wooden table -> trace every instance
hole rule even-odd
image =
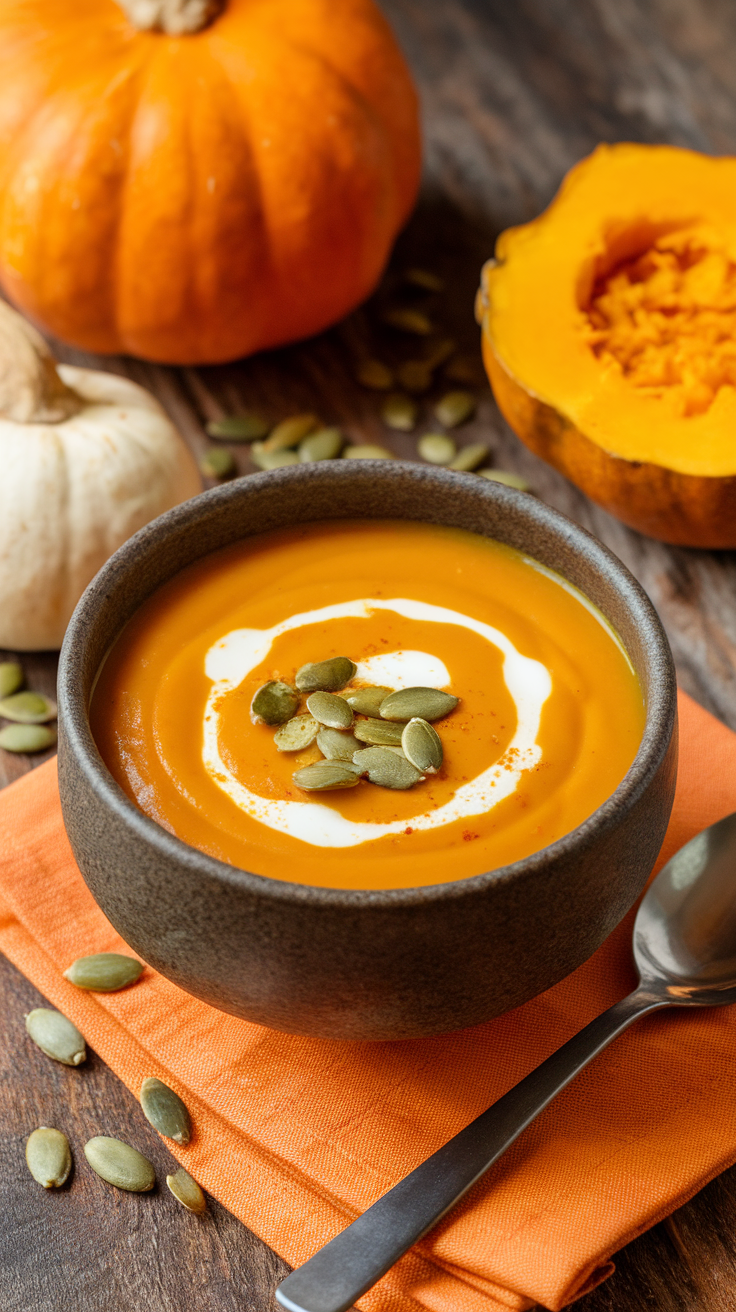
[[[420,205],[397,247],[388,284],[409,264],[433,269],[446,279],[447,293],[426,299],[429,312],[476,358],[478,333],[472,311],[479,270],[501,228],[531,218],[549,201],[566,169],[601,140],[665,141],[713,152],[736,152],[736,8],[727,0],[439,0],[383,0],[422,91],[426,141],[426,178]],[[143,1122],[133,1098],[93,1053],[84,1079],[42,1057],[23,1039],[22,1015],[42,998],[7,962],[0,969],[0,1116],[1,1152],[0,1305],[7,1312],[254,1312],[272,1307],[272,1290],[287,1267],[217,1203],[197,1225],[168,1195],[152,1209],[80,1172],[72,1187],[51,1198],[30,1183],[21,1149],[28,1132],[64,1104],[77,1143],[103,1123],[135,1141],[161,1169],[172,1161],[162,1141]],[[501,421],[488,390],[478,388],[478,416],[460,430],[461,441],[488,441],[493,465],[522,472],[540,495],[594,532],[622,558],[650,593],[668,630],[682,685],[700,702],[736,729],[736,561],[732,554],[671,549],[626,530],[523,449]],[[129,375],[154,390],[198,455],[209,446],[202,422],[245,406],[275,419],[307,408],[342,426],[351,439],[389,443],[401,457],[417,459],[415,436],[391,434],[378,417],[379,397],[353,382],[355,352],[366,335],[391,359],[411,354],[411,344],[378,331],[371,307],[345,324],[308,343],[221,368],[168,369],[120,359],[91,362]],[[578,1304],[582,1312],[733,1312],[736,1307],[736,1167],[713,1182],[685,1207],[618,1254],[616,1275]],[[42,653],[23,658],[30,686],[53,691],[56,657]],[[40,762],[0,755],[0,785]],[[232,447],[242,473],[252,471],[246,448]],[[89,358],[59,347],[63,359],[86,364]],[[427,430],[430,411],[425,403],[419,432]]]

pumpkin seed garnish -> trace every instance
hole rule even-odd
[[[226,449],[210,448],[199,461],[200,472],[207,477],[223,479],[231,477],[237,472],[237,466],[234,457],[230,451]]]
[[[25,1155],[29,1170],[34,1179],[45,1188],[61,1187],[68,1178],[72,1164],[71,1152],[68,1140],[63,1133],[53,1128],[42,1126],[32,1132],[26,1144]]]
[[[114,953],[98,953],[76,959],[64,973],[64,977],[77,987],[94,992],[114,992],[130,986],[138,980],[144,969],[143,962],[125,955]]]
[[[386,399],[381,410],[381,416],[385,424],[396,431],[411,431],[416,424],[417,412],[417,405],[410,397],[400,393],[391,393]]]
[[[55,719],[57,715],[57,707],[54,701],[40,693],[29,691],[22,691],[3,698],[0,702],[0,716],[18,723],[29,724],[40,724]]]
[[[441,690],[427,687],[414,687],[396,691],[389,695],[381,705],[380,716],[386,720],[407,722],[412,719],[418,718],[428,721],[438,720],[449,714],[459,704],[459,698]]]
[[[31,754],[48,749],[56,743],[57,738],[56,729],[46,725],[12,724],[0,729],[0,747],[7,751],[20,753]]]
[[[434,774],[440,769],[443,759],[443,749],[441,740],[435,729],[424,719],[414,717],[405,725],[402,735],[402,749],[408,760],[419,770],[424,773]]]
[[[346,448],[343,453],[344,457],[350,459],[396,459],[395,453],[382,446],[375,444],[358,444]]]
[[[319,427],[319,419],[312,413],[295,415],[281,421],[272,430],[269,436],[262,444],[262,451],[266,453],[272,453],[296,447],[306,435]]]
[[[350,733],[330,728],[322,728],[317,735],[317,746],[327,760],[352,761],[354,752],[359,748],[358,740]]]
[[[269,432],[270,425],[260,417],[253,415],[233,415],[210,421],[206,425],[206,433],[213,438],[234,441],[243,441],[248,442],[264,438]]]
[[[435,415],[443,426],[451,428],[461,424],[471,417],[475,409],[475,399],[472,394],[466,391],[457,390],[446,393],[435,406]]]
[[[530,485],[524,477],[511,471],[493,470],[479,470],[479,475],[490,481],[494,481],[523,492],[531,492],[532,490]]]
[[[433,323],[424,312],[410,307],[393,307],[385,310],[381,316],[384,323],[393,328],[406,333],[419,336],[429,336],[433,330]]]
[[[179,1096],[163,1082],[154,1077],[148,1077],[141,1083],[140,1100],[144,1114],[151,1125],[162,1135],[173,1140],[181,1145],[188,1145],[191,1137],[191,1119],[187,1108]]]
[[[353,759],[356,766],[367,775],[370,782],[385,788],[404,790],[421,780],[423,776],[420,771],[405,758],[383,747],[374,746],[357,751]]]
[[[196,1214],[203,1214],[206,1210],[206,1201],[205,1196],[200,1186],[184,1168],[180,1168],[177,1172],[166,1177],[167,1186],[175,1198],[189,1211]]]
[[[396,372],[398,381],[408,392],[420,394],[426,391],[431,387],[433,374],[431,364],[424,360],[409,360],[400,365]]]
[[[54,1060],[70,1066],[77,1066],[86,1060],[86,1048],[84,1039],[76,1026],[61,1013],[55,1010],[37,1007],[25,1016],[25,1027],[29,1036],[45,1055]]]
[[[373,390],[387,390],[393,385],[393,373],[384,363],[372,358],[367,358],[360,362],[356,369],[355,376],[357,381],[364,386]]]
[[[132,1192],[145,1192],[151,1190],[155,1183],[155,1172],[151,1163],[137,1150],[122,1141],[104,1136],[95,1136],[84,1147],[84,1154],[89,1164],[98,1176],[115,1187]]]
[[[22,686],[24,677],[22,667],[16,662],[0,662],[0,698],[4,699],[17,691]]]
[[[342,789],[356,786],[360,780],[359,770],[350,762],[324,760],[306,766],[294,773],[292,777],[295,784],[304,791],[322,791]]]
[[[302,692],[324,691],[337,692],[346,686],[355,675],[358,666],[347,657],[339,656],[315,663],[309,662],[301,666],[295,676],[296,687]]]
[[[347,692],[345,699],[354,711],[362,715],[373,716],[377,715],[382,702],[393,689],[383,686],[370,686]]]
[[[403,728],[401,724],[394,724],[381,719],[370,718],[356,722],[353,729],[353,734],[359,741],[378,746],[400,745]]]
[[[332,459],[338,457],[344,444],[344,436],[337,427],[319,429],[308,435],[300,442],[298,450],[300,462],[304,463]]]
[[[449,465],[457,453],[456,442],[446,434],[428,433],[420,438],[418,444],[418,452],[423,459],[435,465]]]
[[[251,704],[251,717],[268,725],[274,726],[283,724],[293,716],[298,709],[299,701],[298,693],[289,685],[280,681],[269,681],[256,691]]]
[[[475,443],[462,448],[448,466],[451,470],[460,471],[473,471],[488,457],[488,447],[483,443]]]
[[[313,743],[317,737],[320,729],[320,723],[310,714],[301,714],[293,717],[280,727],[274,736],[274,744],[279,752],[297,752],[305,749]]]
[[[354,718],[352,710],[345,700],[327,691],[316,691],[307,698],[306,705],[311,715],[323,725],[335,729],[348,729],[352,727]]]
[[[266,451],[262,442],[254,442],[251,448],[251,457],[253,461],[260,470],[267,471],[299,463],[299,457],[294,451],[288,450]]]

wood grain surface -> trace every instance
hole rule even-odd
[[[441,381],[423,400],[416,434],[394,435],[379,419],[380,397],[354,383],[355,362],[367,349],[394,363],[418,354],[418,342],[380,327],[380,307],[408,296],[400,275],[411,264],[430,268],[446,278],[447,292],[415,299],[478,366],[478,331],[471,312],[480,269],[500,228],[532,218],[551,199],[566,169],[601,140],[666,141],[717,153],[736,152],[736,6],[726,0],[444,0],[383,0],[423,94],[427,167],[420,205],[399,243],[382,289],[367,307],[318,339],[230,366],[199,369],[162,368],[127,359],[96,360],[58,346],[60,358],[122,372],[153,389],[198,455],[210,445],[203,426],[207,419],[247,408],[274,420],[308,408],[354,440],[387,443],[403,458],[416,459],[416,435],[432,428],[432,405],[447,384]],[[94,1132],[130,1137],[155,1162],[162,1180],[170,1157],[126,1090],[93,1053],[85,1070],[69,1070],[45,1059],[25,1037],[22,1014],[41,1001],[33,987],[5,962],[0,971],[0,1161],[0,1306],[4,1312],[254,1312],[273,1307],[272,1292],[286,1266],[234,1218],[213,1202],[204,1221],[190,1216],[162,1189],[154,1200],[118,1193],[81,1168],[62,1191],[46,1194],[26,1174],[22,1148],[29,1131],[41,1123],[64,1124],[77,1151]],[[477,416],[457,433],[460,441],[486,441],[492,466],[523,472],[538,494],[594,532],[626,562],[653,598],[670,637],[683,687],[728,724],[736,728],[736,556],[665,547],[624,528],[522,448],[499,417],[487,387],[477,386]],[[731,1312],[736,1308],[736,1173],[733,1169],[714,1181],[686,1206],[618,1254],[615,1276],[577,1304],[583,1312]],[[56,671],[53,653],[23,656],[28,685],[52,693]],[[0,785],[42,761],[0,754]],[[241,474],[252,471],[247,448],[232,446]]]

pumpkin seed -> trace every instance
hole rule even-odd
[[[399,382],[408,392],[420,394],[426,391],[431,387],[433,374],[431,365],[427,361],[421,360],[409,360],[400,365],[397,371],[397,378]]]
[[[488,457],[488,446],[482,443],[475,443],[462,448],[447,468],[457,471],[473,471]]]
[[[55,719],[57,715],[57,706],[53,700],[37,692],[23,691],[3,698],[0,702],[0,716],[15,722],[26,724],[40,724]]]
[[[319,429],[305,437],[298,446],[299,461],[303,463],[333,459],[339,455],[345,440],[341,432],[337,427]]]
[[[289,685],[280,681],[269,681],[256,691],[251,704],[251,717],[268,725],[274,726],[283,724],[295,714],[299,705],[299,694]]]
[[[349,788],[357,785],[360,781],[359,770],[350,762],[331,760],[324,760],[306,766],[294,773],[292,777],[295,784],[300,788],[306,791],[323,791]]]
[[[55,744],[57,739],[56,729],[46,725],[18,724],[12,724],[0,729],[0,747],[7,751],[29,754],[45,750]]]
[[[17,691],[22,686],[24,677],[22,667],[16,662],[0,662],[0,698],[4,699]]]
[[[251,458],[259,470],[268,471],[299,463],[299,456],[293,451],[288,450],[266,451],[262,442],[254,442],[251,448]]]
[[[459,702],[458,698],[441,690],[427,687],[413,687],[396,691],[389,695],[382,704],[380,714],[382,718],[391,721],[408,721],[414,718],[420,718],[430,722],[443,718],[456,708]]]
[[[309,711],[321,724],[334,729],[348,729],[352,727],[354,717],[352,710],[345,700],[329,692],[317,691],[308,696],[306,704]]]
[[[424,460],[437,465],[449,465],[457,453],[456,444],[452,438],[445,434],[433,433],[427,433],[420,438],[418,444],[418,452]]]
[[[205,477],[224,479],[231,477],[237,472],[237,465],[231,452],[226,449],[210,448],[199,461],[199,469]]]
[[[440,423],[447,427],[451,428],[461,424],[471,417],[474,412],[476,403],[472,394],[466,391],[457,390],[446,393],[438,402],[435,407],[435,414]]]
[[[483,386],[486,381],[484,370],[481,362],[471,357],[465,356],[458,356],[450,360],[444,371],[446,377],[451,381],[472,386]]]
[[[86,1060],[86,1048],[84,1039],[76,1026],[61,1013],[55,1010],[37,1007],[25,1016],[25,1028],[30,1037],[45,1055],[54,1060],[70,1066],[77,1066]]]
[[[32,1132],[26,1144],[25,1155],[29,1170],[34,1179],[45,1188],[61,1187],[69,1176],[72,1164],[71,1152],[68,1140],[63,1133],[53,1128],[42,1126]]]
[[[354,735],[359,741],[378,746],[400,745],[403,729],[400,724],[394,724],[381,719],[368,718],[364,720],[356,721],[353,730]]]
[[[279,752],[296,752],[305,749],[313,743],[317,737],[320,729],[319,723],[309,714],[301,714],[293,717],[280,727],[274,736],[274,744]]]
[[[432,349],[427,358],[427,363],[431,364],[433,368],[445,363],[456,351],[456,345],[455,341],[449,338],[443,338]]]
[[[358,749],[358,740],[350,733],[330,728],[322,728],[317,735],[317,746],[327,760],[352,761],[354,752]]]
[[[443,759],[443,749],[441,740],[435,729],[425,719],[414,717],[405,725],[402,735],[402,749],[407,758],[416,768],[424,773],[434,774],[440,769]]]
[[[387,390],[393,385],[393,373],[385,364],[375,359],[369,358],[359,362],[355,375],[358,382],[364,386],[373,390]]]
[[[206,432],[210,437],[233,441],[244,441],[248,442],[264,438],[269,432],[270,425],[260,417],[253,415],[235,415],[208,422],[206,426]]]
[[[135,983],[143,972],[144,966],[139,960],[118,953],[98,953],[76,959],[64,973],[64,978],[76,986],[85,990],[107,993],[121,990]]]
[[[424,312],[410,307],[393,307],[385,310],[381,316],[384,323],[393,328],[406,333],[419,336],[429,336],[433,330],[433,323]]]
[[[391,451],[384,447],[376,444],[361,444],[350,446],[343,452],[343,456],[349,459],[396,459],[395,454]]]
[[[336,692],[345,687],[355,675],[357,667],[353,661],[346,657],[338,656],[321,662],[304,664],[296,673],[295,682],[298,689],[303,692],[321,691]]]
[[[426,291],[433,292],[442,292],[445,288],[445,283],[443,279],[431,271],[416,267],[413,267],[405,270],[404,275],[404,281],[411,285]]]
[[[362,715],[373,716],[377,715],[382,702],[393,689],[383,686],[371,686],[352,690],[346,695],[345,699],[354,711]]]
[[[510,471],[493,470],[480,470],[479,475],[490,481],[497,482],[524,492],[532,492],[531,486],[523,476]]]
[[[124,1142],[116,1139],[104,1136],[95,1136],[84,1147],[84,1154],[89,1164],[98,1176],[115,1187],[132,1192],[145,1192],[151,1190],[155,1183],[155,1174],[154,1167],[140,1152]]]
[[[184,1168],[180,1168],[176,1173],[166,1176],[166,1182],[170,1191],[187,1210],[196,1214],[203,1214],[206,1209],[206,1201],[205,1196],[200,1186]]]
[[[373,746],[357,751],[353,759],[355,765],[368,776],[369,781],[381,787],[399,790],[407,789],[422,779],[422,773],[407,759],[383,747]]]
[[[141,1083],[140,1100],[144,1114],[151,1125],[162,1135],[173,1140],[181,1145],[188,1145],[191,1137],[191,1119],[187,1108],[179,1096],[163,1082],[154,1077],[148,1077]]]
[[[381,416],[385,424],[396,431],[411,431],[415,426],[417,415],[417,405],[410,397],[400,393],[391,393],[386,399],[381,410]]]
[[[274,427],[269,436],[262,444],[262,450],[267,453],[271,453],[296,447],[306,435],[319,427],[319,420],[313,413],[295,415],[283,420]]]

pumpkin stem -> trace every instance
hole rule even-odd
[[[160,31],[168,35],[176,36],[195,33],[201,30],[216,18],[225,6],[226,0],[117,0],[135,28],[142,31]]]
[[[52,423],[64,420],[82,408],[82,399],[63,383],[57,371],[54,359],[43,337],[19,314],[4,301],[0,301],[0,419],[21,423]]]

